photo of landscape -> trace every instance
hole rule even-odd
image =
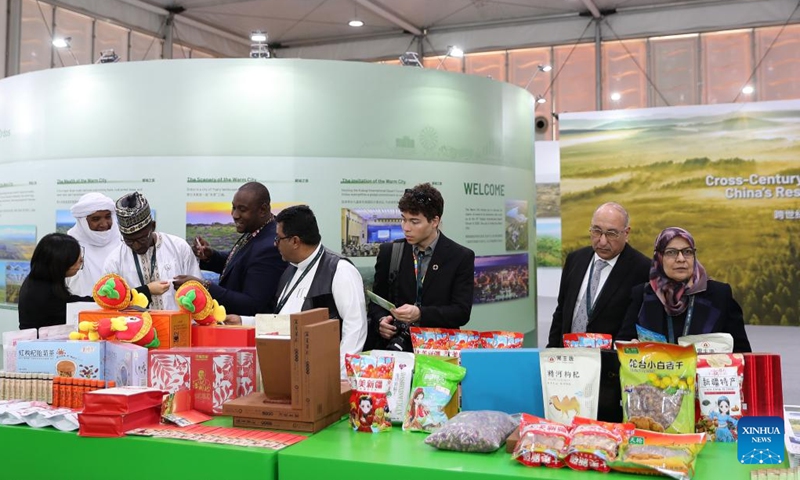
[[[236,230],[231,214],[231,202],[187,202],[186,211],[186,242],[193,242],[196,237],[200,237],[207,241],[215,250],[229,251],[241,235]]]
[[[526,251],[528,248],[529,230],[528,225],[529,220],[528,209],[528,202],[524,200],[505,200],[504,208],[505,212],[504,230],[505,244],[506,251]]]
[[[36,245],[36,225],[2,225],[0,228],[0,260],[30,260]]]
[[[797,260],[800,240],[800,100],[728,105],[719,105],[565,114],[561,118],[561,176],[562,249],[564,254],[591,243],[586,233],[594,208],[607,201],[617,201],[628,209],[631,219],[630,243],[648,256],[652,255],[653,242],[662,229],[671,226],[681,226],[694,234],[698,257],[712,278],[731,284],[736,298],[743,308],[746,322],[751,324],[800,325],[800,264]]]
[[[26,262],[6,262],[5,267],[5,296],[4,298],[6,303],[17,304],[19,299],[19,294],[20,288],[24,280],[30,272],[30,264]]]
[[[536,255],[538,267],[562,267],[561,246],[561,218],[536,218],[536,232],[537,238]]]

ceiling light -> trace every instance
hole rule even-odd
[[[621,98],[621,94],[617,92],[613,92],[610,97],[612,101],[619,101]]]
[[[353,19],[349,21],[348,25],[351,27],[362,27],[364,24],[364,22],[358,19]]]
[[[742,88],[742,93],[746,95],[749,95],[753,93],[754,91],[754,87],[750,85],[746,85],[746,86]]]
[[[251,32],[250,37],[251,41],[256,42],[267,42],[268,36],[266,32],[260,30],[256,30]]]
[[[57,48],[66,48],[70,47],[70,45],[71,37],[60,37],[58,38],[54,38],[52,41],[52,45]]]
[[[546,98],[542,95],[537,95],[536,98],[536,103],[538,104],[542,104],[546,103]]]
[[[538,69],[544,72],[548,72],[552,70],[552,66],[550,65],[540,65],[539,64]]]
[[[454,58],[461,58],[464,56],[464,52],[460,47],[456,46],[448,46],[448,53],[447,55]]]

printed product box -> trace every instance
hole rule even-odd
[[[249,326],[217,325],[202,326],[195,324],[191,326],[191,342],[193,347],[255,347],[255,327]]]
[[[105,380],[115,380],[117,387],[132,386],[146,387],[148,382],[148,349],[140,346],[127,343],[113,342],[106,342],[105,365]]]
[[[97,342],[58,340],[34,340],[36,341],[18,342],[17,347],[17,371],[23,373],[43,373],[54,374],[64,377],[70,377],[90,379],[104,379],[104,362],[106,341]]]
[[[403,422],[408,401],[411,391],[415,358],[414,354],[409,352],[400,352],[392,351],[374,350],[369,353],[373,357],[381,357],[386,356],[395,358],[395,363],[389,392],[387,394],[387,399],[389,407],[390,420],[393,422]]]
[[[191,347],[191,319],[189,314],[176,311],[170,311],[154,310],[148,312],[151,316],[153,321],[153,325],[156,330],[160,345],[157,349],[166,349],[178,347]],[[88,310],[79,312],[78,317],[78,321],[98,321],[105,318],[112,318],[126,315],[126,311],[121,311],[102,309],[100,310]]]
[[[256,379],[255,364],[255,348],[212,348],[198,347],[194,348],[173,349],[166,351],[157,350],[149,352],[149,368],[150,386],[170,392],[181,390],[190,390],[192,395],[192,406],[195,410],[212,415],[221,414],[224,403],[241,395],[246,395],[254,391]]]

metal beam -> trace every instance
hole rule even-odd
[[[602,16],[598,8],[594,3],[592,0],[582,0],[584,4],[590,12],[595,19],[599,19]]]
[[[21,27],[22,5],[22,0],[10,0],[8,6],[8,24],[6,52],[7,50],[5,75],[10,76],[18,74],[20,70],[20,63]]]
[[[392,23],[417,36],[422,36],[424,31],[412,24],[408,21],[389,11],[383,7],[374,3],[369,0],[352,0],[356,3],[360,5]]]

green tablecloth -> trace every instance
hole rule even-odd
[[[130,436],[119,438],[91,438],[79,437],[76,432],[61,432],[50,427],[37,429],[24,425],[20,426],[0,426],[0,478],[34,480],[63,479],[67,480],[114,479],[189,479],[193,480],[231,478],[247,478],[256,480],[277,478],[277,451],[259,448],[246,448],[186,441]],[[218,417],[205,424],[231,427],[231,417]]]
[[[650,477],[619,473],[579,472],[566,468],[556,469],[526,467],[511,459],[504,449],[491,454],[476,454],[440,451],[424,444],[425,434],[401,431],[398,427],[387,433],[373,434],[352,432],[346,419],[318,433],[306,440],[279,452],[279,480],[338,479],[351,479],[407,480],[412,479],[461,480],[495,478],[512,478],[578,480],[594,479],[619,480]],[[758,467],[738,464],[735,444],[717,444],[706,444],[697,461],[695,480],[750,480],[750,470]]]

